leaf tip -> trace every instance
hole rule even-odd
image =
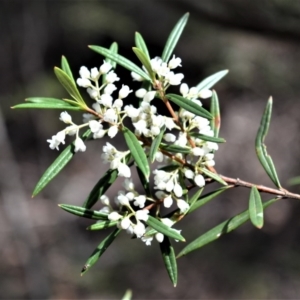
[[[273,101],[273,97],[271,95],[268,100],[268,101],[271,105]]]

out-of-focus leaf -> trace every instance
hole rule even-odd
[[[140,49],[135,47],[132,48],[134,52],[142,64],[146,69],[152,81],[154,81],[155,77],[155,75],[152,69],[150,61],[146,54]]]
[[[228,189],[233,187],[232,185],[228,185],[223,187],[222,187],[216,190],[204,195],[195,202],[193,205],[191,201],[191,205],[189,210],[188,213],[190,213],[199,208],[213,199]]]
[[[260,194],[256,187],[254,185],[251,189],[249,201],[249,209],[250,219],[253,225],[260,229],[261,227],[262,229],[264,221],[263,206]]]
[[[226,142],[225,139],[217,137],[208,136],[203,134],[200,134],[196,132],[192,132],[189,134],[193,137],[198,138],[202,140],[207,141],[218,143],[222,143]]]
[[[137,32],[135,34],[135,43],[136,47],[142,50],[145,55],[146,55],[149,60],[150,60],[150,57],[148,49],[146,44],[141,34]]]
[[[185,242],[185,240],[183,236],[175,230],[162,223],[162,222],[155,218],[151,216],[149,216],[147,222],[146,220],[147,225],[160,232],[167,236],[180,241]]]
[[[132,72],[136,73],[142,77],[147,80],[151,80],[148,74],[142,70],[142,69],[132,62],[124,57],[120,55],[115,53],[110,50],[103,47],[97,46],[89,46],[89,48],[98,53],[108,58]]]
[[[108,214],[102,213],[98,211],[88,209],[78,206],[71,205],[65,204],[59,204],[58,206],[64,210],[68,212],[78,216],[87,218],[91,219],[102,220],[107,220]]]
[[[102,255],[114,240],[120,232],[121,230],[116,228],[113,232],[106,237],[98,246],[91,255],[86,262],[81,272],[81,276],[85,274],[97,261]]]
[[[290,178],[288,181],[288,185],[296,185],[300,184],[300,176],[295,176],[297,177]]]
[[[42,176],[38,182],[33,192],[32,197],[36,196],[59,172],[63,169],[72,158],[75,154],[74,149],[74,141],[72,144],[65,148],[52,164],[51,164]],[[85,140],[88,138],[91,133],[90,129],[89,129],[82,135],[82,139]]]
[[[160,244],[160,248],[164,262],[166,269],[172,282],[174,287],[176,287],[177,283],[177,278],[178,274],[177,269],[177,264],[174,250],[172,246],[168,237],[164,237],[164,240]]]
[[[211,97],[210,113],[212,114],[213,118],[210,123],[211,127],[214,133],[214,137],[216,138],[218,137],[221,123],[221,119],[219,103],[218,97],[216,92],[213,89],[212,99]]]
[[[163,126],[160,131],[160,132],[153,140],[150,148],[149,155],[149,160],[152,164],[154,162],[155,158],[155,156],[160,145],[164,134],[166,129],[165,125],[163,125]]]
[[[172,144],[172,145],[161,143],[160,146],[161,149],[169,152],[176,153],[180,153],[187,154],[191,153],[191,148],[189,147],[184,147]]]
[[[224,71],[220,71],[206,78],[200,82],[197,86],[198,91],[209,89],[215,85],[221,79],[228,73],[228,70],[222,70]]]
[[[208,119],[212,119],[213,118],[211,114],[205,109],[196,103],[181,96],[176,94],[167,94],[166,97],[167,98],[171,101],[178,105],[180,107],[194,114]]]
[[[76,86],[76,85],[72,79],[61,69],[55,66],[54,71],[59,81],[73,99],[75,99],[78,103],[78,104],[84,108],[87,107]]]
[[[128,128],[124,127],[122,129],[126,143],[130,151],[133,158],[143,174],[144,174],[146,179],[149,180],[150,170],[148,162],[147,157],[144,150],[134,134],[128,129]]]
[[[191,209],[194,204],[198,199],[202,193],[204,189],[205,188],[199,188],[190,199],[189,201],[190,207],[188,212],[190,212]]]
[[[125,293],[122,299],[123,300],[131,300],[132,298],[132,292],[129,288]]]
[[[62,56],[61,61],[61,67],[63,71],[67,74],[72,81],[73,81],[74,85],[76,85],[73,75],[68,62],[65,56]]]
[[[162,59],[164,62],[168,62],[174,50],[181,35],[184,28],[185,27],[189,17],[189,13],[187,13],[183,15],[172,30],[168,38],[162,54]]]
[[[100,230],[112,227],[117,225],[118,221],[105,220],[103,221],[99,221],[96,223],[91,225],[86,228],[88,230],[94,231],[95,230]]]
[[[255,145],[256,149],[256,153],[261,164],[270,178],[273,182],[278,188],[282,188],[281,187],[272,159],[268,154],[266,150],[266,147],[264,143],[264,140],[268,132],[270,122],[271,118],[272,106],[272,97],[270,97],[261,120],[260,126],[257,133]]]
[[[178,258],[191,252],[202,247],[207,244],[214,241],[220,237],[221,236],[234,230],[250,219],[248,208],[247,210],[225,221],[203,234],[199,237],[186,246],[177,256],[177,258]],[[275,198],[268,201],[263,204],[264,209],[270,205],[278,200],[278,198]]]
[[[228,184],[217,174],[212,172],[205,168],[200,168],[201,171],[207,176],[213,179],[221,184],[226,186]]]

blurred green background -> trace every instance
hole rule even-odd
[[[86,153],[77,155],[61,174],[36,198],[31,199],[31,193],[38,179],[59,153],[49,149],[47,140],[64,126],[58,119],[60,111],[24,110],[13,111],[9,108],[30,96],[50,96],[58,98],[67,96],[54,76],[53,67],[60,64],[61,55],[66,55],[75,75],[83,64],[90,68],[101,65],[103,58],[86,47],[90,44],[108,47],[114,41],[118,41],[121,54],[136,61],[132,52],[135,31],[141,32],[146,41],[153,57],[161,54],[167,36],[179,18],[187,11],[191,12],[190,20],[174,53],[183,59],[181,71],[185,74],[185,80],[191,87],[205,77],[223,69],[230,69],[229,74],[216,87],[221,103],[222,123],[220,135],[227,140],[216,153],[216,169],[222,174],[272,186],[255,156],[254,139],[265,104],[271,94],[274,99],[273,116],[267,142],[269,152],[272,156],[283,186],[299,194],[300,188],[287,186],[287,179],[300,174],[299,132],[300,90],[300,2],[289,0],[261,0],[243,1],[237,0],[123,1],[8,1],[2,0],[0,4],[0,66],[1,70],[0,99],[0,284],[0,299],[120,299],[127,288],[131,288],[135,299],[295,299],[300,297],[300,241],[299,222],[300,204],[293,200],[284,200],[267,209],[264,229],[259,231],[248,224],[204,248],[178,260],[179,270],[179,287],[173,288],[164,269],[157,243],[148,248],[138,240],[130,240],[126,234],[121,234],[99,261],[85,276],[80,277],[80,271],[88,256],[108,232],[88,232],[84,229],[92,222],[71,216],[57,207],[59,203],[81,205],[90,190],[108,167],[102,165],[100,155],[104,139],[88,144]],[[239,189],[227,192],[177,226],[189,241],[222,221],[247,208],[249,190]],[[129,73],[119,67],[117,71],[121,78]],[[183,246],[179,243],[174,246],[178,252]],[[107,193],[114,196],[115,187]],[[132,84],[128,79],[121,83]],[[122,143],[122,138],[113,144]]]

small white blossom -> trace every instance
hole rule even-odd
[[[203,156],[204,154],[204,150],[201,148],[199,147],[195,147],[191,149],[192,152],[194,156]]]
[[[158,232],[155,234],[155,236],[156,240],[160,243],[162,243],[164,239],[164,235],[162,233]]]
[[[173,57],[170,61],[169,60],[168,66],[171,70],[172,69],[179,67],[177,66],[181,66],[181,58],[177,57],[176,59],[174,54]]]
[[[107,131],[109,137],[111,138],[115,137],[118,132],[118,126],[112,126],[108,129],[108,133]]]
[[[68,112],[64,111],[65,112],[61,112],[60,117],[59,119],[65,123],[68,124],[72,124],[72,118],[69,114]]]
[[[141,222],[138,221],[136,225],[133,226],[133,233],[138,237],[136,238],[141,238],[144,234],[146,230],[145,227],[145,225]]]
[[[142,88],[138,89],[135,93],[135,96],[138,98],[142,98],[146,95],[147,91],[146,89]]]
[[[98,69],[95,67],[91,69],[91,78],[95,80],[97,80],[99,76],[99,74],[100,74]]]
[[[181,213],[185,213],[189,208],[189,204],[185,201],[180,199],[178,200],[177,201],[177,205],[180,210]]]
[[[109,63],[104,61],[104,62],[100,67],[100,73],[102,74],[106,74],[110,69],[111,71],[112,65]]]
[[[212,91],[207,89],[203,90],[202,90],[198,93],[198,97],[204,99],[210,98],[212,95]]]
[[[188,169],[186,169],[184,173],[185,177],[189,179],[193,179],[194,177],[194,172],[192,170]]]
[[[126,85],[122,85],[122,87],[119,91],[119,99],[121,99],[126,98],[129,94],[130,93],[133,91],[128,88],[130,87]]]
[[[81,151],[79,152],[84,152],[86,150],[86,146],[83,141],[80,137],[78,137],[76,138],[74,143],[75,147],[74,151],[76,152]]]
[[[122,176],[127,178],[131,177],[131,173],[130,169],[126,164],[122,163],[121,162],[118,168],[118,176]]]
[[[174,194],[178,197],[181,197],[183,193],[183,192],[182,188],[180,184],[176,183],[174,186],[173,190]]]
[[[102,195],[100,198],[101,203],[104,205],[109,206],[110,204],[109,198],[105,195]]]
[[[173,203],[173,199],[172,199],[171,195],[167,196],[163,201],[164,207],[169,208],[171,207]]]
[[[146,198],[144,195],[140,195],[136,197],[134,197],[135,202],[134,200],[133,204],[136,206],[140,206],[138,207],[143,208],[145,206]]]
[[[85,78],[78,78],[76,82],[77,82],[77,85],[83,87],[87,88],[87,87],[91,86],[91,83],[89,79]]]
[[[172,72],[170,72],[166,75],[166,79],[169,83],[171,85],[178,85],[182,82],[181,81],[184,77],[185,76],[181,73],[174,74],[174,72],[170,71]]]
[[[92,132],[95,133],[99,131],[99,130],[103,128],[102,124],[100,122],[95,120],[91,120],[90,122],[89,120],[89,126]]]
[[[120,223],[120,227],[125,230],[129,228],[130,225],[131,227],[131,222],[129,218],[127,217],[126,217],[122,219]]]
[[[116,123],[117,121],[117,115],[114,109],[108,109],[103,115],[104,122],[105,121],[111,123]]]
[[[122,218],[122,214],[121,216],[118,212],[114,211],[115,212],[111,212],[108,216],[108,219],[112,221],[116,221]]]
[[[83,78],[90,78],[90,71],[86,68],[88,67],[82,66],[79,71],[80,76]]]
[[[142,81],[145,79],[143,77],[138,74],[134,72],[131,72],[131,75],[134,81]]]
[[[108,83],[104,89],[104,94],[106,94],[111,95],[117,88],[113,83],[109,83],[109,85]]]
[[[115,81],[119,81],[120,79],[114,71],[109,71],[111,72],[107,73],[105,80],[106,80],[106,83],[114,83]]]
[[[149,216],[148,213],[149,215],[149,210],[139,210],[135,212],[135,216],[137,220],[141,220],[146,222],[148,220]]]
[[[194,181],[197,186],[202,187],[205,185],[205,181],[204,177],[200,174],[198,174],[194,177]]]
[[[173,134],[169,133],[165,134],[164,133],[163,139],[168,142],[172,143],[175,142],[176,138],[177,137]]]

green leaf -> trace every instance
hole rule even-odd
[[[129,149],[131,154],[137,165],[146,178],[149,179],[150,171],[150,170],[148,162],[147,157],[144,150],[136,137],[128,128],[124,127],[122,129],[126,143]]]
[[[197,209],[201,207],[205,204],[207,203],[228,189],[234,187],[233,185],[227,185],[229,186],[222,187],[216,190],[204,195],[195,202],[193,205],[191,201],[191,205],[189,210],[188,213],[190,213]]]
[[[176,24],[172,31],[171,32],[168,38],[162,54],[162,59],[164,62],[168,62],[176,46],[178,41],[187,22],[189,17],[189,13],[185,13]]]
[[[154,162],[155,158],[155,156],[161,143],[162,139],[166,129],[165,125],[164,124],[160,131],[159,135],[156,136],[153,140],[150,148],[149,155],[149,160],[152,164]]]
[[[81,276],[85,274],[97,261],[102,255],[114,240],[120,232],[121,230],[116,228],[113,232],[106,237],[98,246],[91,255],[86,262],[81,272]]]
[[[261,120],[260,126],[257,133],[255,145],[256,149],[256,153],[261,164],[270,178],[273,182],[278,188],[282,188],[281,187],[275,168],[275,167],[271,158],[267,153],[265,143],[264,145],[264,140],[268,132],[271,117],[272,107],[272,97],[270,97]]]
[[[132,298],[132,292],[129,288],[128,291],[127,289],[123,297],[122,296],[122,300],[131,300]]]
[[[300,184],[300,176],[295,176],[297,177],[290,178],[288,181],[288,185],[296,185]]]
[[[69,76],[61,69],[55,66],[54,71],[59,81],[73,99],[75,99],[82,107],[86,107],[86,105],[77,88],[75,84]]]
[[[135,43],[136,47],[143,51],[143,52],[147,57],[150,61],[150,57],[148,49],[146,44],[141,34],[137,32],[135,34]]]
[[[260,229],[261,227],[262,229],[264,221],[263,206],[260,194],[256,187],[254,185],[251,189],[249,201],[249,209],[250,219],[253,225]]]
[[[212,129],[214,133],[214,137],[216,138],[218,137],[221,123],[221,119],[219,103],[218,97],[216,92],[213,89],[212,99],[211,97],[210,113],[212,114],[213,118],[210,123]]]
[[[167,94],[166,97],[167,98],[171,101],[178,105],[180,107],[194,114],[208,119],[212,119],[213,118],[211,114],[206,110],[200,106],[196,103],[183,97],[179,95],[173,94]]]
[[[183,236],[175,230],[162,223],[162,222],[155,218],[151,216],[149,216],[147,222],[146,220],[147,225],[160,232],[167,236],[180,241],[185,242],[185,240]]]
[[[222,138],[209,136],[197,133],[198,132],[192,132],[191,131],[190,136],[200,139],[204,141],[208,141],[218,143],[222,143],[226,142],[226,140]]]
[[[225,221],[203,234],[199,237],[186,246],[177,256],[178,258],[191,252],[202,247],[207,244],[216,240],[221,236],[234,230],[250,219],[248,208],[247,210]],[[270,205],[278,200],[280,198],[275,198],[268,201],[263,204],[264,209]]]
[[[217,174],[212,172],[205,168],[200,168],[201,172],[202,172],[207,176],[213,179],[223,185],[227,185],[227,183]]]
[[[190,207],[188,212],[190,212],[191,209],[194,204],[198,199],[202,193],[204,189],[203,187],[201,188],[199,188],[195,194],[191,197],[189,201]]]
[[[168,238],[164,236],[164,240],[160,244],[160,248],[164,262],[165,266],[172,283],[175,288],[177,284],[177,274],[178,276],[177,268],[177,264],[174,250]]]
[[[69,110],[73,110],[80,111],[84,110],[82,107],[70,105],[71,104],[65,103],[64,105],[60,105],[49,103],[21,103],[23,104],[19,104],[12,107],[14,109],[52,109]]]
[[[138,74],[145,79],[150,81],[151,80],[148,74],[145,72],[135,64],[129,60],[122,56],[113,52],[110,50],[103,47],[97,46],[89,46],[89,48],[98,53],[108,58],[127,69]]]
[[[62,56],[61,61],[61,67],[63,71],[67,74],[72,81],[73,81],[74,85],[76,85],[73,75],[67,60],[65,56]]]
[[[155,75],[152,69],[152,67],[149,59],[145,53],[140,49],[135,47],[132,48],[134,52],[142,64],[146,69],[151,79],[151,81],[154,81],[155,79]]]
[[[109,50],[114,53],[117,54],[118,52],[118,44],[115,42],[113,42],[110,47]],[[113,69],[116,69],[117,64],[115,63],[117,62],[110,60],[112,59],[106,58],[105,61],[111,64]],[[102,74],[102,84],[105,84],[106,82],[106,75],[108,74]]]
[[[147,197],[151,197],[151,192],[150,188],[149,179],[145,177],[144,173],[142,172],[138,166],[136,166],[137,172],[141,183],[145,191]]]
[[[82,206],[85,208],[91,208],[98,200],[108,189],[115,181],[117,179],[118,175],[118,171],[109,169],[99,181],[95,185],[90,193]]]
[[[209,89],[212,87],[221,79],[228,73],[228,70],[222,70],[224,71],[220,71],[206,78],[200,82],[197,86],[198,91]]]
[[[187,154],[191,153],[191,148],[189,147],[183,147],[176,145],[172,145],[161,143],[160,146],[161,149],[169,152],[176,153],[180,153]]]
[[[40,191],[44,189],[47,184],[62,170],[72,158],[75,154],[74,149],[74,141],[72,144],[65,148],[52,164],[51,164],[42,176],[38,182],[33,192],[32,197],[36,196]],[[88,130],[82,135],[82,139],[85,140],[88,138],[91,132],[92,131]]]
[[[71,205],[65,204],[59,204],[58,206],[64,210],[68,212],[78,216],[87,218],[91,219],[102,220],[107,220],[108,214],[102,213],[98,211],[88,209],[78,206]]]
[[[179,167],[180,169],[180,165],[175,163],[172,163],[172,164],[164,166],[159,168],[159,170],[162,170],[166,172],[172,172],[178,169]]]
[[[120,221],[103,220],[105,221],[99,221],[96,223],[91,225],[86,228],[88,230],[94,231],[95,230],[100,230],[112,227],[116,225]]]

